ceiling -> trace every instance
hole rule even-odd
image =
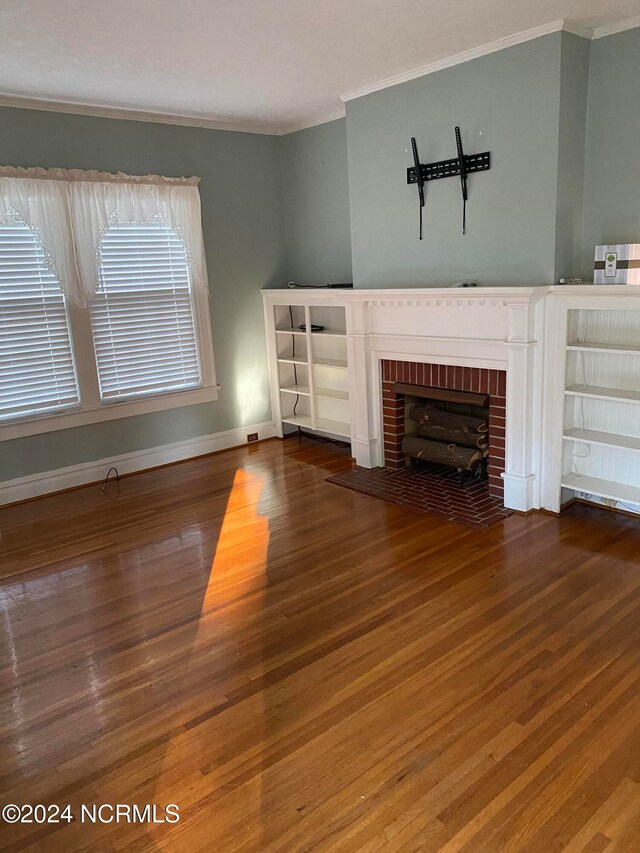
[[[53,102],[70,111],[107,112],[111,109],[154,114],[181,122],[280,133],[326,121],[345,112],[341,97],[375,88],[424,72],[428,66],[505,38],[509,43],[565,25],[584,35],[603,34],[640,15],[640,0],[431,0],[99,0],[2,0],[0,7],[0,97],[3,103],[14,103],[51,108]]]

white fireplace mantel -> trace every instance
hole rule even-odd
[[[349,291],[341,295],[347,310],[347,328],[351,382],[352,451],[357,463],[365,468],[383,465],[381,382],[381,360],[386,359],[507,370],[506,466],[504,476],[506,506],[523,511],[540,506],[540,480],[535,474],[536,448],[540,446],[541,408],[542,348],[538,346],[544,320],[543,304],[548,288],[495,288],[478,289],[378,290]]]

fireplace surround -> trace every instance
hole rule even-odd
[[[537,341],[544,329],[544,288],[480,288],[474,291],[413,290],[356,291],[340,295],[347,309],[347,340],[350,370],[351,450],[358,465],[368,468],[386,466],[386,451],[393,455],[397,436],[385,436],[384,403],[393,411],[393,399],[383,393],[383,382],[397,381],[399,364],[403,382],[447,387],[472,390],[487,389],[493,404],[494,442],[490,455],[489,482],[492,495],[501,495],[507,508],[525,511],[540,506],[540,478],[534,473],[539,469],[541,448],[543,352]]]

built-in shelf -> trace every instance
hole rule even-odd
[[[315,395],[320,397],[343,400],[349,400],[349,393],[345,390],[320,387],[315,387]]]
[[[348,423],[321,418],[316,418],[316,429],[344,437],[350,438],[350,426]]]
[[[280,387],[280,391],[283,392],[293,394],[300,396],[310,396],[311,392],[309,386],[301,385],[292,385],[290,386],[284,386]]]
[[[282,420],[285,423],[297,426],[311,428],[312,423],[310,415],[293,415],[291,416],[283,417]]]
[[[314,336],[335,337],[342,338],[346,336],[345,332],[328,329],[324,329],[319,331],[313,331],[310,333]],[[291,327],[289,328],[279,328],[275,330],[277,335],[306,335],[306,331],[300,329],[296,327]]]
[[[564,474],[561,484],[563,487],[604,498],[633,503],[640,503],[640,487],[632,486],[594,477],[575,474]]]
[[[585,351],[602,353],[625,354],[640,354],[640,345],[615,344],[611,343],[580,342],[575,341],[568,344],[567,349],[574,351]]]
[[[335,303],[334,295],[311,291],[283,295],[266,309],[265,318],[270,366],[270,382],[274,419],[280,424],[287,424],[350,439],[350,405],[347,338],[346,331],[346,307]],[[313,331],[313,326],[320,327],[320,331]]]
[[[635,403],[640,403],[640,391],[634,391],[621,389],[582,385],[569,385],[566,390],[567,395],[607,400],[616,402]]]
[[[562,487],[599,499],[640,505],[640,414],[637,407],[640,402],[640,389],[636,380],[638,363],[635,359],[640,353],[640,310],[622,311],[611,305],[595,307],[577,298],[567,312],[567,368],[568,383],[565,389],[562,468],[572,473],[557,474]],[[576,353],[586,353],[589,357],[577,360],[568,357]],[[606,477],[616,477],[621,482]]]
[[[341,369],[347,369],[347,362],[344,360],[331,359],[323,358],[313,358],[313,365],[317,365]]]
[[[348,423],[321,418],[316,418],[315,430],[328,433],[342,437],[350,438],[350,427]],[[310,415],[297,415],[289,417],[283,417],[283,422],[292,425],[314,429]]]
[[[640,438],[624,435],[593,430],[574,428],[570,428],[565,431],[564,439],[574,441],[590,445],[596,445],[618,449],[622,449],[640,452]]]
[[[298,365],[303,366],[308,366],[308,362],[303,359],[281,357],[276,360],[280,363]]]

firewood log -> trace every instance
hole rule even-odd
[[[416,434],[420,437],[482,449],[488,447],[488,424],[485,418],[463,415],[444,411],[428,404],[423,406],[415,406],[410,413],[411,419],[417,423]]]
[[[449,444],[413,436],[404,436],[402,443],[402,450],[405,455],[420,459],[450,466],[464,470],[474,470],[481,462],[483,458],[483,451],[450,443]]]
[[[432,423],[423,424],[417,423],[415,434],[419,437],[449,443],[455,443],[461,446],[480,449],[486,449],[488,446],[488,438],[487,434],[469,433],[459,428],[447,428],[443,426],[431,424]]]
[[[422,421],[449,425],[454,423],[462,427],[466,427],[469,432],[487,433],[488,429],[487,419],[483,417],[471,415],[465,415],[453,412],[446,411],[432,404],[428,404],[413,407],[410,412],[411,419],[419,423]]]

